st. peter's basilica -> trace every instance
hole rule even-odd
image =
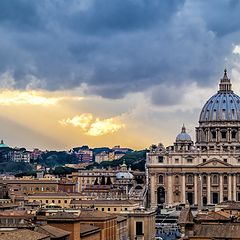
[[[150,151],[147,156],[147,165],[149,181],[149,186],[150,202],[151,206],[156,206],[160,204],[170,205],[180,203],[187,203],[201,206],[209,204],[216,204],[223,201],[229,200],[240,201],[240,97],[233,92],[231,82],[227,75],[227,71],[225,69],[223,78],[220,80],[219,91],[210,98],[203,107],[200,113],[199,124],[196,128],[196,140],[195,145],[183,124],[181,132],[177,136],[173,146],[164,148],[163,144],[150,146]]]

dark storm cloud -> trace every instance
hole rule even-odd
[[[12,71],[16,80],[16,87],[24,88],[29,84],[26,76],[32,75],[45,81],[44,87],[50,90],[75,88],[86,82],[88,92],[110,98],[120,98],[130,92],[143,91],[148,88],[160,84],[181,85],[195,80],[200,85],[214,85],[216,81],[208,81],[219,75],[226,64],[223,60],[230,55],[233,43],[239,43],[234,40],[238,38],[240,4],[236,1],[231,0],[219,1],[204,1],[154,0],[150,1],[144,0],[55,0],[51,1],[3,0],[0,3],[0,73],[7,71]],[[170,94],[165,93],[161,96],[153,90],[153,102],[159,104],[173,104]]]

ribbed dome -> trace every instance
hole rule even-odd
[[[240,97],[237,95],[232,92],[231,87],[230,79],[227,77],[227,73],[225,69],[223,80],[222,78],[221,81],[219,85],[220,89],[217,94],[213,95],[206,103],[203,108],[200,115],[199,122],[224,121],[240,121]]]
[[[184,125],[183,125],[181,133],[178,134],[176,138],[176,141],[192,141],[190,135],[186,133],[186,129]]]
[[[122,179],[133,179],[133,175],[129,172],[120,172],[116,174],[116,179],[119,179],[117,180]]]

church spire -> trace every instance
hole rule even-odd
[[[225,68],[224,72],[224,76],[223,77],[220,81],[219,88],[219,92],[227,92],[232,91],[232,85],[229,78],[228,78],[227,74],[227,70]]]

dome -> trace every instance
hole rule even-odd
[[[199,122],[226,121],[240,121],[240,97],[234,93],[231,89],[231,84],[230,80],[227,76],[227,72],[225,69],[224,73],[224,77],[221,80],[218,93],[212,96],[206,103],[202,109],[199,120]]]
[[[7,148],[9,147],[5,144],[4,143],[2,139],[0,143],[0,148]]]
[[[120,180],[121,179],[133,179],[133,175],[129,172],[118,172],[116,175],[116,179]]]
[[[192,141],[190,135],[186,133],[186,129],[184,125],[183,125],[181,133],[178,134],[176,138],[176,141]]]

